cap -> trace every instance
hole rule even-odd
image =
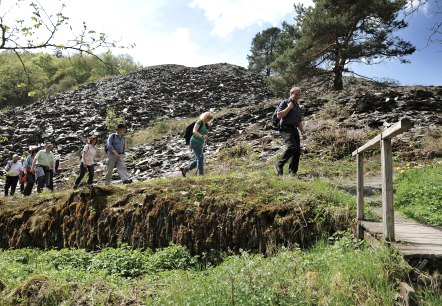
[[[126,128],[124,124],[118,124],[117,129],[124,128],[125,129]]]
[[[14,159],[12,160],[16,160],[20,159],[19,155],[18,154],[14,154],[12,158]]]
[[[52,143],[48,142],[46,144],[45,142],[45,147],[53,147]]]

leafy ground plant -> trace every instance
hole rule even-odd
[[[442,165],[437,165],[420,168],[410,168],[402,170],[395,182],[396,195],[395,196],[395,204],[398,209],[406,215],[421,222],[437,226],[442,226]]]

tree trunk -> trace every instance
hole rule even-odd
[[[343,81],[342,77],[343,71],[343,67],[339,65],[337,65],[334,70],[334,90],[342,90],[343,88]]]

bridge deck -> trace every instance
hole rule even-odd
[[[398,250],[400,254],[406,258],[421,258],[442,259],[442,228],[429,226],[408,220],[395,221],[395,241],[394,245]],[[373,236],[379,239],[383,239],[383,227],[382,223],[378,222],[361,221],[360,223],[364,230],[369,232]]]

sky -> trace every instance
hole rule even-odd
[[[165,64],[179,64],[187,66],[197,66],[218,63],[228,63],[248,67],[247,56],[250,52],[251,42],[255,34],[272,26],[280,27],[283,21],[293,23],[294,13],[293,4],[301,2],[311,6],[311,0],[140,0],[63,0],[66,6],[63,10],[64,14],[70,18],[70,25],[74,28],[81,28],[84,20],[90,29],[103,32],[124,45],[136,44],[135,48],[112,51],[116,53],[126,53],[131,55],[135,61],[145,66]],[[442,85],[441,71],[442,67],[442,44],[433,44],[426,47],[430,27],[436,22],[442,20],[442,15],[433,15],[431,5],[421,9],[409,19],[409,27],[397,33],[401,38],[411,41],[418,49],[412,56],[406,57],[412,64],[401,64],[397,61],[386,61],[378,65],[356,65],[351,67],[359,74],[376,78],[388,78],[399,81],[401,85]],[[0,14],[8,13],[8,18],[25,14],[25,9],[15,10],[14,5],[18,0],[0,0]],[[61,6],[60,0],[39,0],[49,14],[56,14]]]

